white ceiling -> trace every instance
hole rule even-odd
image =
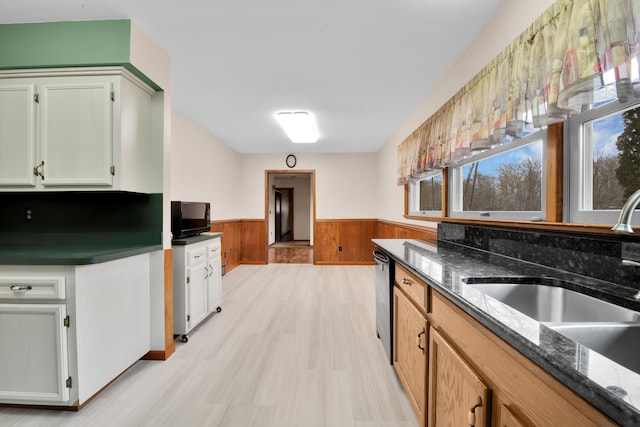
[[[0,0],[0,23],[129,18],[168,53],[172,60],[173,107],[240,153],[321,152],[377,152],[470,43],[504,0],[176,0]],[[272,116],[277,110],[310,110],[316,117],[321,139],[315,144],[291,144]]]

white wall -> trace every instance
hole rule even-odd
[[[211,203],[211,220],[234,219],[245,216],[237,208],[241,194],[237,185],[238,180],[239,154],[212,135],[178,112],[174,110],[172,118],[171,171],[171,200],[202,201]]]
[[[375,218],[379,201],[375,185],[377,181],[377,153],[349,154],[318,154],[302,153],[297,155],[297,165],[295,169],[285,170],[285,154],[241,154],[239,162],[239,187],[234,199],[238,205],[238,218],[265,218],[265,170],[293,172],[300,170],[316,170],[316,219],[357,218]]]
[[[547,8],[553,4],[555,0],[509,0],[504,2],[493,18],[482,30],[456,62],[433,87],[419,104],[398,128],[383,148],[379,151],[377,164],[378,174],[379,199],[383,201],[376,211],[379,218],[401,222],[408,222],[420,225],[436,225],[422,221],[408,221],[403,218],[404,202],[404,190],[402,186],[397,186],[397,146],[423,122],[435,112],[470,80],[500,52],[541,15]]]

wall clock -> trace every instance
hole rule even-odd
[[[289,154],[286,158],[286,165],[290,168],[292,168],[296,166],[296,162],[297,162],[295,155],[291,154]]]

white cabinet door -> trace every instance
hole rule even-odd
[[[26,82],[22,83],[18,81],[14,83],[0,84],[0,186],[19,186],[34,187],[36,182],[33,170],[36,164],[35,155],[35,117],[34,84]]]
[[[112,141],[112,131],[113,113],[111,93],[113,83],[106,81],[66,83],[55,82],[43,83],[40,87],[40,112],[39,119],[40,141],[43,165],[41,166],[43,178],[42,184],[46,187],[55,186],[112,186],[111,168],[113,164]]]
[[[66,383],[68,376],[67,329],[63,324],[66,313],[65,304],[0,304],[0,359],[2,366],[0,370],[0,400],[7,401],[65,402],[69,400],[69,390]]]
[[[207,255],[207,263],[208,267],[207,272],[207,311],[210,313],[220,308],[222,300],[221,287],[221,268],[220,245],[220,240],[215,238],[214,243],[207,245],[206,251]]]
[[[205,274],[205,268],[207,264],[203,262],[192,266],[187,271],[187,329],[190,330],[203,320],[207,314],[207,291]]]

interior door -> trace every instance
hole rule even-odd
[[[275,241],[277,242],[281,241],[281,213],[282,195],[280,191],[276,189],[275,194],[275,208],[274,206],[275,212]]]

